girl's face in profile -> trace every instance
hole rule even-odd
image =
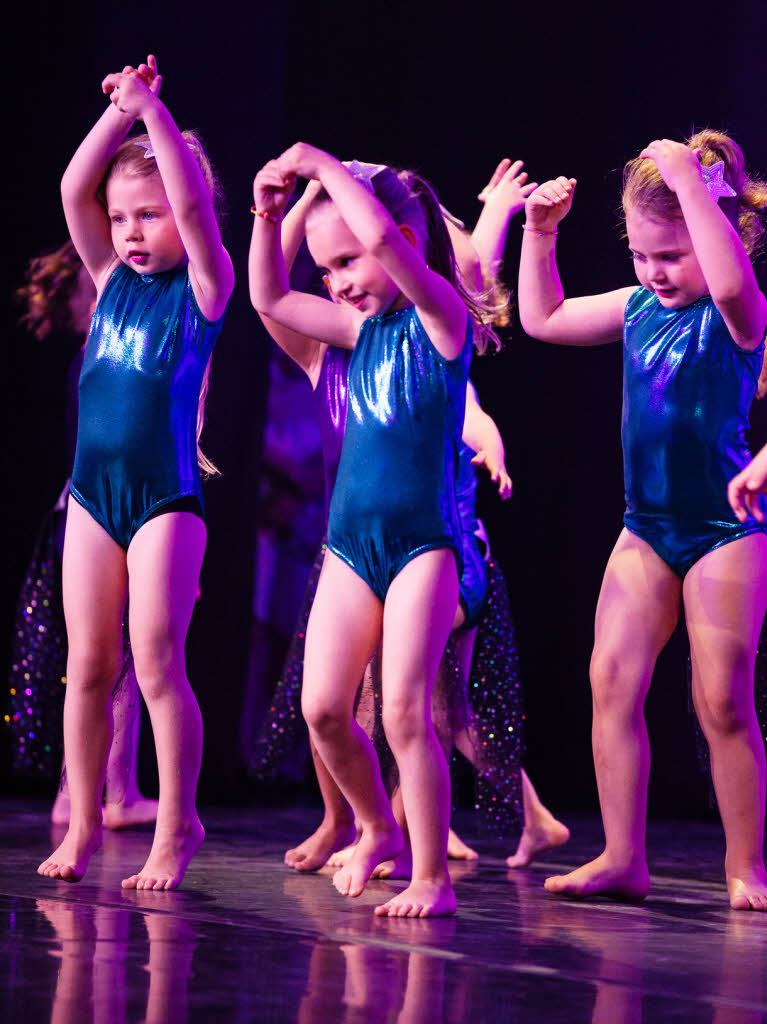
[[[335,301],[348,303],[368,317],[397,308],[398,302],[402,297],[398,287],[371,253],[365,249],[343,220],[334,205],[328,201],[312,211],[306,226],[306,239],[311,256],[321,270],[330,294]]]

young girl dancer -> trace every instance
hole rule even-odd
[[[54,763],[60,754],[67,644],[61,590],[61,569],[69,478],[55,506],[46,514],[19,598],[10,674],[11,711],[10,726],[15,740],[14,767],[17,772],[51,777],[60,768],[60,786],[50,815],[54,824],[69,824],[69,793],[65,763]],[[53,252],[38,256],[30,262],[23,287],[15,293],[25,308],[20,321],[38,341],[59,346],[78,345],[67,374],[66,414],[67,476],[74,462],[77,415],[77,387],[86,339],[96,301],[96,288],[70,240]],[[115,727],[106,773],[103,819],[106,828],[126,828],[156,820],[157,801],[143,797],[139,789],[137,775],[140,700],[131,654],[126,651],[119,679],[112,697]]]
[[[112,101],[73,157],[62,181],[62,196],[70,234],[99,293],[81,376],[78,435],[64,550],[64,603],[69,643],[64,731],[71,804],[70,826],[64,841],[38,869],[41,874],[70,881],[80,880],[101,840],[101,796],[112,729],[110,695],[120,663],[122,613],[129,592],[129,625],[136,674],[151,717],[157,750],[160,795],[155,838],[145,867],[122,882],[125,887],[167,889],[177,887],[205,835],[194,805],[201,750],[201,714],[186,677],[183,645],[194,604],[205,543],[201,487],[196,455],[195,426],[201,427],[202,407],[197,400],[233,285],[233,271],[216,223],[209,166],[198,141],[181,135],[158,94],[161,82],[153,56],[146,65],[107,76],[101,86]],[[149,134],[124,141],[136,117],[142,119]]]
[[[254,185],[256,218],[251,251],[251,295],[256,309],[309,338],[354,350],[349,369],[349,416],[329,518],[328,551],[308,626],[302,706],[313,740],[327,768],[350,803],[362,835],[349,864],[337,871],[333,882],[342,894],[359,895],[376,864],[399,853],[403,840],[392,814],[370,742],[353,720],[353,701],[362,674],[383,633],[384,726],[399,767],[404,805],[414,848],[413,880],[406,889],[376,911],[397,916],[425,916],[453,913],[456,904],[445,862],[450,799],[447,767],[431,722],[431,686],[457,608],[460,535],[454,492],[455,463],[463,418],[466,380],[471,352],[471,322],[456,280],[452,251],[435,197],[420,182],[410,189],[390,168],[380,168],[387,189],[363,184],[332,156],[300,143],[259,172]],[[277,225],[298,176],[317,179],[323,188],[307,220],[307,241],[314,261],[325,270],[335,303],[289,290]],[[388,204],[399,208],[398,225],[387,211]]]
[[[649,747],[642,709],[656,659],[675,627],[682,601],[691,648],[694,705],[711,751],[712,773],[727,843],[725,867],[731,907],[767,911],[767,878],[762,853],[765,805],[765,755],[754,712],[754,654],[767,603],[767,535],[755,517],[736,518],[726,503],[727,481],[749,460],[743,437],[760,370],[767,317],[767,300],[759,290],[749,258],[761,234],[760,212],[767,206],[767,187],[746,177],[741,149],[724,134],[704,130],[684,145],[667,140],[654,141],[624,169],[623,204],[627,235],[640,287],[565,301],[554,254],[557,225],[569,210],[576,181],[562,177],[544,184],[528,200],[520,273],[520,312],[524,329],[534,337],[560,344],[601,344],[624,336],[624,402],[622,431],[627,505],[623,530],[608,563],[596,612],[595,645],[591,666],[594,756],[606,842],[603,854],[572,873],[547,879],[547,890],[579,898],[598,894],[641,900],[649,890],[645,840]]]
[[[507,862],[513,867],[524,866],[543,850],[566,841],[568,831],[541,803],[524,770],[520,770],[522,714],[514,633],[503,577],[494,562],[481,554],[476,537],[475,472],[472,462],[485,465],[504,499],[510,495],[511,483],[506,472],[503,443],[495,424],[480,407],[473,388],[469,385],[457,483],[457,501],[463,529],[464,569],[459,585],[460,600],[453,631],[435,682],[431,716],[448,758],[455,742],[477,770],[477,802],[486,827],[499,836],[520,818],[520,794],[524,810],[524,828],[517,851]],[[497,278],[510,218],[523,208],[526,195],[537,186],[527,183],[521,161],[502,160],[480,195],[484,208],[471,237],[445,217],[463,280],[482,291],[499,293]],[[346,422],[349,351],[326,346],[264,318],[272,337],[306,373],[311,383],[321,432],[326,484],[326,513],[335,480]],[[278,761],[289,758],[297,742],[306,627],[324,557],[324,545],[313,568],[284,670],[272,700],[252,762],[255,776],[268,779]],[[352,853],[346,845],[355,832],[351,810],[311,745],[324,806],[324,818],[315,833],[285,855],[285,863],[299,871],[313,871],[327,863],[341,867]],[[382,760],[390,766],[392,757],[380,728],[380,659],[374,656],[359,695],[357,718],[372,737]],[[281,240],[287,267],[291,266],[304,235],[306,216],[320,185],[311,181],[282,224]],[[450,830],[447,856],[473,860],[477,855]],[[508,298],[500,295],[495,323],[502,323]],[[392,866],[383,869],[392,877]]]

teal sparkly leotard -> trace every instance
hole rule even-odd
[[[488,589],[488,577],[485,553],[480,547],[476,532],[479,526],[476,513],[476,499],[477,481],[476,470],[471,461],[475,453],[466,445],[461,442],[456,483],[456,498],[462,529],[462,549],[463,569],[459,582],[459,599],[466,616],[461,628],[465,630],[471,629],[477,625],[484,610]]]
[[[681,578],[704,555],[723,544],[765,528],[753,519],[740,524],[727,502],[727,484],[751,458],[745,440],[749,411],[756,389],[765,346],[748,352],[735,344],[722,317],[708,294],[682,310],[666,310],[655,295],[641,287],[631,295],[625,313],[624,340],[624,380],[622,434],[626,499],[625,526],[648,543]]]
[[[370,317],[363,324],[349,363],[347,421],[340,462],[329,514],[328,547],[357,573],[383,602],[391,582],[408,562],[425,551],[448,547],[455,552],[459,576],[462,568],[461,524],[456,503],[455,480],[465,407],[465,393],[471,354],[471,324],[460,356],[448,361],[432,345],[412,306],[394,313]]]
[[[211,322],[201,314],[191,287],[186,267],[151,275],[141,275],[121,263],[112,274],[99,301],[93,317],[80,378],[78,431],[71,494],[125,550],[137,531],[150,517],[179,499],[195,498],[202,512],[202,492],[196,452],[196,427],[199,392],[204,371],[224,318]]]

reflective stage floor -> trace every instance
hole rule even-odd
[[[374,882],[358,901],[339,896],[325,874],[299,875],[282,865],[283,849],[304,837],[320,819],[316,808],[207,810],[202,814],[208,837],[179,890],[167,893],[122,891],[119,880],[141,865],[151,842],[151,831],[108,834],[83,883],[70,885],[36,876],[35,867],[52,849],[46,804],[7,800],[0,802],[2,824],[0,882],[0,1022],[219,1022],[413,1022],[492,1022],[635,1024],[658,1021],[756,1024],[767,1019],[767,915],[730,912],[722,879],[723,839],[718,826],[687,823],[656,825],[650,829],[649,850],[654,889],[643,906],[564,902],[547,895],[541,886],[545,875],[571,868],[599,851],[601,833],[596,820],[570,820],[572,841],[526,871],[508,871],[498,844],[478,843],[483,855],[475,865],[451,864],[460,909],[455,919],[413,920],[375,919],[371,907],[403,883]]]

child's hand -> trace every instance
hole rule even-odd
[[[542,232],[554,232],[558,223],[564,218],[571,208],[573,195],[577,180],[561,176],[556,179],[546,182],[535,189],[525,202],[526,222],[529,227]]]
[[[136,70],[139,76],[146,85],[151,87],[154,80],[161,77],[158,72],[156,57],[150,53],[147,58],[147,63],[140,64]]]
[[[659,172],[664,182],[670,190],[675,192],[688,181],[701,181],[701,168],[698,151],[694,151],[683,144],[667,139],[653,141],[640,153],[640,157],[651,159],[655,162]]]
[[[483,203],[502,206],[512,216],[516,215],[525,205],[525,199],[537,188],[537,183],[527,183],[528,174],[522,171],[523,162],[519,160],[513,162],[505,157],[498,165],[489,182],[478,195],[478,199]]]
[[[155,102],[163,79],[156,72],[156,62],[150,57],[152,65],[142,65],[146,70],[143,76],[133,66],[126,66],[122,73],[109,74],[102,82],[102,91],[110,95],[110,100],[120,111],[140,119]],[[144,77],[151,79],[148,85]]]
[[[286,179],[290,177],[301,177],[309,179],[319,179],[321,167],[329,162],[336,163],[335,159],[323,150],[305,143],[298,142],[285,151],[276,161],[279,170]]]
[[[739,521],[744,522],[748,517],[749,513],[759,522],[763,523],[767,521],[761,506],[760,495],[767,492],[767,445],[754,458],[749,465],[730,481],[727,492],[728,500]]]
[[[499,497],[503,500],[507,500],[511,496],[512,490],[512,481],[503,463],[496,463],[491,452],[484,450],[480,450],[471,460],[473,465],[478,466],[484,466],[489,473],[492,481],[498,484]]]
[[[281,219],[295,187],[295,175],[287,176],[281,171],[278,160],[272,160],[267,163],[257,174],[254,180],[253,192],[255,209],[260,213]]]

